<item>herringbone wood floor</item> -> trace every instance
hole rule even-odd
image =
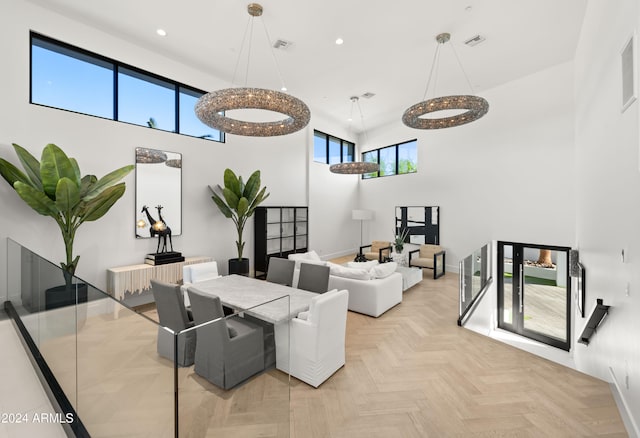
[[[193,366],[179,371],[181,436],[287,437],[377,437],[526,437],[627,436],[607,383],[553,363],[457,326],[457,274],[448,274],[435,281],[425,271],[423,282],[405,292],[403,302],[378,318],[348,312],[346,344],[346,364],[316,390],[292,377],[289,408],[286,376],[275,369],[232,391],[222,391],[193,373]],[[155,355],[156,328],[138,318],[123,316],[116,320],[103,316],[100,321],[88,319],[77,342],[83,353],[79,358],[78,401],[81,405],[80,414],[94,436],[172,436],[172,369],[169,362]],[[64,367],[60,351],[69,353],[73,338],[60,337],[41,345],[46,358],[56,367]],[[75,388],[70,380],[62,385]],[[120,351],[115,359],[113,349]]]

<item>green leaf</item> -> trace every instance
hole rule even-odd
[[[263,187],[261,191],[258,194],[253,201],[250,206],[250,209],[249,216],[252,215],[256,207],[266,199],[267,199],[270,194],[269,192],[265,194],[266,188],[267,187]]]
[[[240,191],[238,178],[232,170],[227,168],[224,172],[224,187],[230,190],[237,195],[238,199],[242,194]]]
[[[106,189],[114,185],[118,181],[124,177],[128,174],[134,169],[134,165],[127,165],[116,170],[110,173],[103,177],[94,184],[84,198],[86,200],[90,200],[96,197]]]
[[[94,175],[86,175],[81,179],[80,190],[80,199],[84,199],[86,195],[92,187],[97,181],[97,177]]]
[[[57,146],[53,144],[49,144],[43,149],[40,167],[40,174],[44,191],[47,196],[54,199],[58,181],[64,177],[74,180],[76,175],[72,163],[64,152]]]
[[[78,164],[75,158],[69,158],[70,161],[72,165],[75,175],[74,183],[79,187],[81,186],[81,172]]]
[[[243,194],[251,203],[254,199],[260,188],[261,179],[259,170],[256,170],[250,177],[244,189]]]
[[[3,159],[0,159],[0,173],[5,180],[13,187],[17,181],[28,185],[32,185],[32,183],[29,179],[24,173],[11,163]]]
[[[41,215],[50,216],[56,219],[59,217],[59,211],[54,201],[47,197],[43,192],[36,189],[30,185],[19,181],[14,184],[14,187],[19,196],[32,208]]]
[[[238,178],[238,183],[239,185],[237,194],[239,198],[243,196],[245,187],[245,184],[241,175]]]
[[[247,212],[249,207],[249,203],[246,197],[241,197],[238,202],[237,210],[237,214],[239,218],[240,218],[244,217]]]
[[[231,190],[225,187],[222,191],[225,200],[228,206],[233,210],[237,209],[238,205],[239,197]]]
[[[56,196],[55,205],[65,215],[69,216],[76,207],[80,201],[79,189],[75,182],[66,177],[61,179],[58,183],[55,196]]]
[[[14,149],[22,165],[25,170],[27,176],[31,182],[33,187],[37,189],[42,190],[42,183],[40,175],[40,162],[30,153],[25,149],[18,145],[14,143],[13,144]]]
[[[233,213],[232,212],[224,201],[215,193],[211,196],[213,200],[225,217],[230,218],[232,218]]]
[[[125,191],[125,183],[119,183],[114,186],[107,188],[85,205],[81,218],[81,222],[88,221],[94,221],[104,216],[107,212],[124,193]]]

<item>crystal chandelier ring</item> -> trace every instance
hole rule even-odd
[[[300,100],[290,95],[278,91],[258,88],[229,88],[208,93],[201,97],[195,107],[195,112],[202,122],[209,126],[213,126],[227,133],[248,136],[274,136],[290,134],[303,128],[310,122],[310,111],[306,104]],[[238,109],[256,109],[276,112],[289,116],[281,120],[269,122],[253,122],[238,120],[225,116],[221,112]]]
[[[402,120],[404,124],[410,127],[418,129],[435,129],[458,126],[475,121],[483,116],[488,112],[489,104],[484,98],[478,96],[464,95],[456,95],[434,98],[416,104],[407,109],[403,115]],[[424,115],[445,110],[466,110],[465,112],[452,116],[437,118],[420,118]]]

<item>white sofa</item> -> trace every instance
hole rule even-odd
[[[348,290],[349,296],[348,309],[355,312],[377,317],[396,305],[402,302],[403,290],[403,279],[400,273],[394,272],[398,264],[392,263],[379,264],[375,261],[362,264],[363,268],[356,267],[350,268],[320,260],[316,253],[312,251],[307,253],[289,255],[289,258],[296,261],[296,268],[294,272],[293,286],[296,287],[299,274],[299,263],[307,263],[326,264],[331,268],[328,289]],[[360,266],[356,264],[351,266]]]
[[[331,274],[329,278],[329,289],[348,290],[349,294],[349,301],[348,306],[349,310],[375,317],[377,317],[396,305],[402,302],[403,292],[403,282],[401,273],[394,272],[383,278],[363,279],[350,278]],[[344,268],[347,269],[358,270],[351,268]]]

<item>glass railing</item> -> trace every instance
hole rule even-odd
[[[459,315],[458,324],[461,325],[468,316],[491,280],[491,245],[487,244],[472,253],[459,262]]]
[[[277,306],[289,313],[289,296],[285,296],[185,330],[176,333],[160,325],[154,306],[146,306],[144,314],[138,312],[84,281],[74,277],[70,286],[66,285],[60,268],[8,238],[7,247],[7,300],[37,349],[31,353],[48,368],[69,403],[69,411],[57,400],[64,414],[72,412],[74,422],[64,427],[84,427],[90,436],[214,436],[231,432],[248,436],[265,434],[289,437],[289,342],[288,323],[274,324],[259,318]],[[196,339],[216,340],[211,328],[219,324],[234,326],[234,320],[260,328],[262,348],[242,346],[232,351],[217,350],[199,363],[216,362],[210,366],[178,366],[178,359],[182,353],[180,346]],[[221,369],[233,379],[227,389],[208,373],[219,374]],[[245,348],[252,348],[259,358],[248,359],[241,355]],[[220,355],[231,355],[226,363],[210,359]],[[246,369],[247,360],[252,360],[255,373]],[[160,346],[159,337],[168,342],[169,354],[165,345]],[[192,356],[199,354],[194,342]],[[208,350],[210,342],[205,342],[202,348]]]

